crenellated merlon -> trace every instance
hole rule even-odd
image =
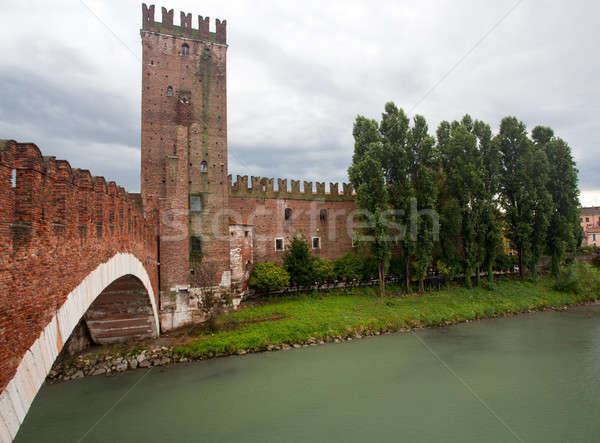
[[[230,197],[244,197],[263,198],[286,199],[316,200],[331,201],[352,201],[354,198],[354,191],[350,184],[342,183],[341,189],[338,183],[329,183],[329,192],[327,192],[325,182],[318,182],[294,180],[290,180],[288,186],[288,179],[277,178],[277,186],[275,189],[275,179],[271,178],[260,177],[250,176],[252,177],[238,175],[235,183],[232,183],[232,176],[229,174],[229,182],[231,186]]]
[[[209,17],[198,16],[198,28],[194,28],[192,24],[192,14],[180,11],[180,25],[174,25],[174,9],[167,10],[165,7],[161,7],[162,18],[162,22],[155,21],[155,5],[149,5],[142,3],[142,31],[157,32],[170,35],[179,36],[196,40],[212,42],[225,45],[227,43],[226,32],[227,20],[215,19],[215,32],[210,32],[210,21]]]

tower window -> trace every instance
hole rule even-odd
[[[200,171],[203,172],[207,172],[208,170],[207,162],[206,161],[202,161],[200,167]]]
[[[318,237],[313,237],[312,240],[312,248],[315,249],[320,249],[320,238]]]
[[[167,89],[166,95],[169,97],[173,96],[173,90],[172,86],[168,86]]]
[[[189,47],[187,43],[185,43],[182,45],[181,54],[183,56],[189,56]]]
[[[284,239],[282,238],[275,238],[275,250],[278,251],[283,251],[284,249]]]
[[[321,209],[320,212],[319,217],[321,222],[324,223],[327,221],[327,210],[325,209]]]
[[[16,188],[17,182],[17,171],[16,169],[12,169],[11,174],[11,186],[12,188]]]
[[[194,195],[190,196],[190,210],[193,212],[201,212],[202,210],[202,199],[200,195]]]
[[[201,237],[199,236],[191,236],[190,239],[190,245],[191,253],[194,254],[200,254],[202,250],[202,244]]]
[[[291,219],[292,213],[292,209],[290,208],[285,208],[284,215],[286,221]]]

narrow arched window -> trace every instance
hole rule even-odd
[[[168,86],[167,89],[166,95],[169,97],[173,96],[173,90],[172,86]]]
[[[188,56],[189,54],[189,47],[187,43],[185,43],[182,45],[181,54],[183,56]]]
[[[285,220],[290,220],[292,215],[292,209],[290,208],[285,208],[284,214]]]
[[[320,212],[319,216],[322,223],[325,223],[327,220],[327,210],[325,209],[321,209]]]
[[[200,170],[202,172],[207,172],[208,170],[207,162],[206,161],[202,161],[201,163]]]

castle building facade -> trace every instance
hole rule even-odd
[[[237,176],[234,185],[228,171],[227,125],[227,22],[216,19],[213,32],[209,17],[197,16],[197,28],[192,15],[180,12],[180,25],[174,25],[174,12],[162,7],[162,22],[155,21],[155,6],[143,4],[141,37],[143,49],[142,67],[141,190],[144,209],[158,210],[159,230],[158,246],[159,256],[160,318],[163,330],[202,320],[205,314],[202,304],[209,293],[230,294],[238,301],[245,293],[254,262],[281,262],[286,247],[294,234],[303,235],[314,255],[334,260],[352,250],[353,221],[356,210],[351,185],[316,182]]]

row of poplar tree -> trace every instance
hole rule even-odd
[[[552,275],[558,275],[563,260],[580,245],[579,200],[577,172],[569,144],[554,135],[552,128],[536,126],[529,137],[525,124],[514,117],[506,117],[501,121],[498,133],[493,135],[489,124],[465,115],[461,121],[441,122],[435,138],[430,135],[425,118],[417,114],[411,122],[403,110],[388,102],[380,122],[360,116],[356,118],[353,130],[355,144],[352,164],[348,170],[351,183],[355,187],[357,204],[364,214],[364,222],[357,232],[377,258],[381,293],[386,269],[392,254],[402,258],[407,292],[412,278],[418,278],[420,291],[427,273],[433,266],[444,267],[449,274],[465,276],[466,286],[471,287],[473,275],[477,280],[484,270],[492,280],[494,263],[503,252],[503,238],[508,239],[517,253],[521,278],[525,278],[525,267],[533,279],[537,277],[536,268],[543,254],[552,255]]]

